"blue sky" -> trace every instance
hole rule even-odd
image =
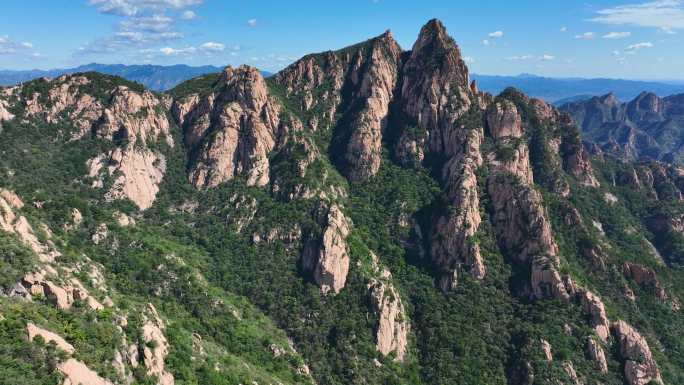
[[[274,1],[256,0],[3,0],[3,10],[0,14],[0,69],[62,68],[93,62],[135,64],[210,64],[222,66],[246,63],[274,72],[307,53],[339,48],[370,38],[390,29],[401,46],[410,49],[422,25],[431,18],[441,19],[458,43],[472,72],[505,75],[531,73],[549,76],[612,77],[643,79],[684,79],[684,0],[568,1],[423,0],[419,1],[397,0],[288,0]]]

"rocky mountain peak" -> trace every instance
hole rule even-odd
[[[616,95],[612,92],[608,93],[608,94],[598,97],[598,100],[603,104],[609,106],[616,106],[620,103]]]
[[[466,64],[462,59],[460,50],[454,39],[448,35],[445,27],[439,20],[433,19],[423,26],[416,41],[413,46],[407,65],[410,69],[414,66],[418,66],[424,69],[441,72],[443,75],[449,77],[446,80],[454,81],[457,87],[468,88],[468,70]]]

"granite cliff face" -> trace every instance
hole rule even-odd
[[[214,187],[237,176],[245,177],[249,185],[263,186],[269,182],[269,154],[274,148],[281,129],[279,115],[280,106],[270,98],[263,76],[254,68],[244,66],[236,69],[228,67],[224,70],[215,86],[216,91],[205,95],[192,94],[174,102],[173,111],[176,118],[183,129],[185,144],[194,155],[189,172],[189,178],[192,184],[199,188]]]

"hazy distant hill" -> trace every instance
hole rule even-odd
[[[589,95],[593,96],[606,94],[612,92],[619,98],[625,100],[633,99],[643,91],[652,92],[659,96],[666,96],[684,92],[684,82],[668,81],[657,82],[599,78],[595,79],[573,78],[549,78],[526,74],[515,76],[501,76],[472,74],[471,78],[477,81],[479,89],[494,94],[498,94],[506,88],[512,86],[533,97],[541,98],[549,102],[554,103],[562,99],[572,99],[564,102],[587,99],[581,96]]]
[[[64,74],[93,71],[99,72],[104,74],[120,76],[128,80],[140,83],[153,90],[162,91],[172,88],[185,80],[209,73],[218,72],[223,68],[212,66],[200,66],[196,67],[185,65],[162,66],[158,65],[142,65],[102,64],[92,63],[73,68],[46,70],[6,71],[0,71],[0,85],[13,85],[40,77],[55,77]],[[269,76],[270,74],[262,71],[263,76]]]

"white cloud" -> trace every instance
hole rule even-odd
[[[585,32],[585,33],[578,35],[575,36],[575,39],[590,40],[595,38],[596,36],[594,32]]]
[[[505,58],[506,60],[513,61],[521,61],[534,59],[534,56],[532,55],[521,55],[519,56],[510,56]]]
[[[568,28],[564,26],[559,29],[560,32],[564,32],[568,31]]]
[[[620,39],[629,37],[632,34],[629,32],[610,32],[602,36],[605,39]]]
[[[506,57],[505,60],[512,61],[526,61],[530,60],[547,61],[551,61],[556,59],[555,55],[545,54],[539,56],[528,54],[526,55],[519,55]]]
[[[487,39],[483,39],[485,40],[482,40],[482,44],[486,46],[488,46],[492,43]]]
[[[621,54],[621,52],[617,50],[613,50],[611,54],[614,56],[620,56]]]
[[[99,11],[103,13],[113,14],[121,16],[133,16],[147,12],[161,12],[172,9],[183,9],[192,6],[202,4],[203,0],[88,0],[89,5],[97,6]]]
[[[186,20],[192,20],[196,19],[197,16],[195,12],[190,10],[187,10],[182,13],[181,14],[181,19]]]
[[[225,49],[225,45],[220,43],[212,42],[207,42],[200,45],[200,49],[204,51],[222,51]]]
[[[638,43],[630,45],[626,47],[626,51],[636,51],[645,48],[650,48],[654,46],[651,42],[640,42],[642,43]]]
[[[164,47],[159,49],[159,53],[160,52],[164,55],[168,56],[177,55],[181,55],[190,54],[196,52],[197,48],[191,46],[190,47],[182,48],[178,48],[178,49],[170,47]]]
[[[0,36],[0,54],[6,55],[9,54],[14,54],[31,55],[34,47],[32,43],[28,42],[19,42],[13,41],[8,35]]]
[[[475,60],[474,58],[469,56],[465,56],[464,58],[463,56],[463,61],[469,64],[471,64],[475,62]]]
[[[247,25],[250,27],[256,27],[257,23],[257,19],[250,19],[247,21]]]
[[[500,38],[504,36],[504,32],[499,30],[498,31],[492,32],[487,35],[491,38]]]
[[[629,25],[643,27],[652,27],[665,30],[684,29],[684,8],[681,0],[656,0],[635,4],[631,4],[602,9],[597,12],[597,16],[589,20],[600,23],[614,25]]]
[[[118,20],[111,35],[93,40],[81,47],[76,53],[80,55],[107,54],[125,54],[124,50],[130,54],[137,53],[140,49],[153,48],[156,53],[160,45],[184,38],[184,34],[179,30],[178,25],[181,20],[187,21],[197,18],[196,12],[188,8],[202,4],[205,0],[88,0],[88,4],[97,8],[98,12],[119,16]],[[170,48],[168,45],[163,48]],[[168,50],[164,52],[173,52]]]

